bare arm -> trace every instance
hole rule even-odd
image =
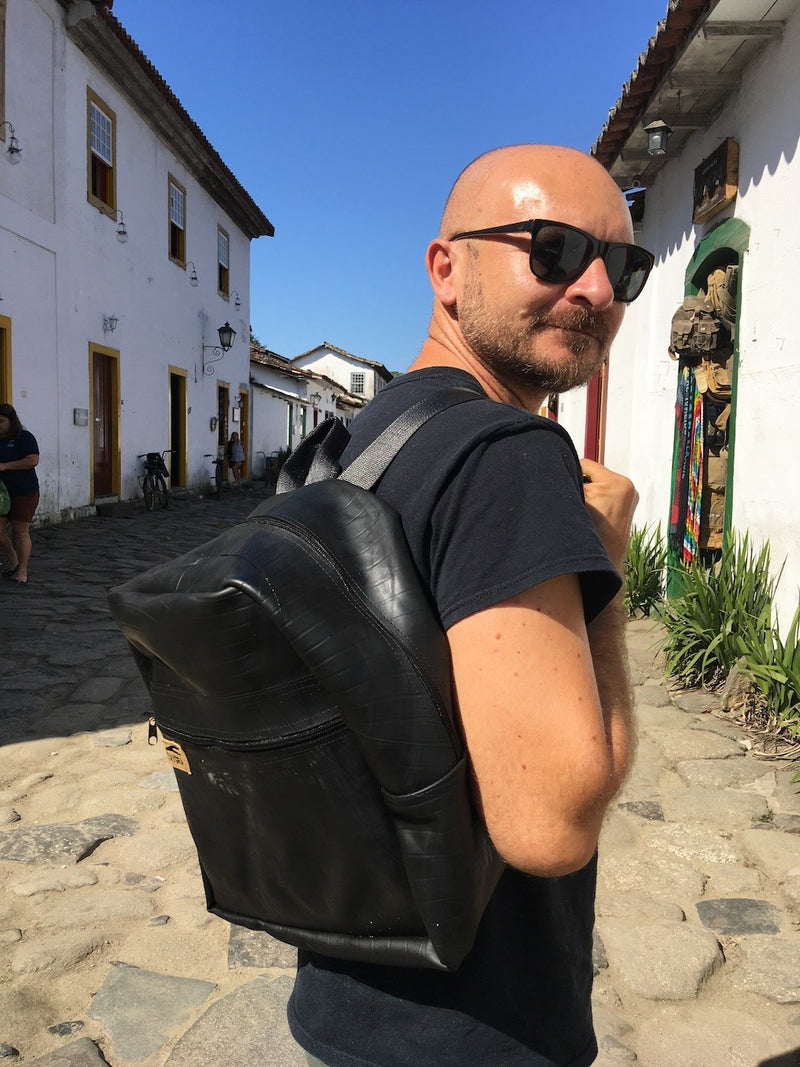
[[[0,464],[0,471],[7,470],[21,470],[33,468],[37,466],[39,462],[39,454],[32,453],[20,459],[1,463]]]
[[[477,795],[494,845],[509,864],[534,875],[555,876],[578,870],[590,860],[596,846],[606,808],[621,785],[633,754],[633,725],[621,602],[615,599],[586,630],[578,577],[565,575],[540,584],[515,597],[459,621],[448,631],[458,709],[475,777]],[[611,557],[619,566],[619,551],[623,553],[637,496],[631,483],[593,464],[592,485],[587,487],[587,505]]]

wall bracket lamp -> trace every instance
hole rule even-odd
[[[116,329],[118,323],[118,319],[113,313],[112,315],[103,317],[103,329],[105,333],[113,333]]]
[[[115,211],[112,217],[118,222],[116,233],[116,238],[120,244],[126,243],[128,239],[128,234],[124,219],[123,211],[120,209]]]
[[[4,120],[0,125],[0,129],[6,126],[9,128],[10,136],[8,144],[6,148],[6,156],[9,164],[14,165],[18,164],[21,160],[22,149],[15,135],[15,131],[12,123],[8,120]]]
[[[664,121],[658,119],[643,127],[644,131],[647,135],[647,150],[649,155],[654,156],[659,156],[666,155],[668,140],[673,131]]]
[[[185,265],[187,268],[190,267],[192,268],[189,277],[189,282],[192,287],[198,287],[198,276],[196,271],[195,264],[191,261],[187,261]]]
[[[212,364],[221,360],[226,352],[232,347],[237,332],[230,325],[226,320],[223,326],[218,327],[219,345],[202,345],[203,375],[213,375],[215,372]],[[208,350],[215,354],[212,358],[206,358],[205,353]]]
[[[234,306],[235,310],[239,311],[242,307],[242,303],[237,290],[233,290],[230,295],[231,297],[235,297]]]

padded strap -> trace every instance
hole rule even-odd
[[[341,469],[338,460],[349,440],[349,433],[339,418],[329,418],[323,422],[295,448],[282,466],[276,487],[276,495],[319,481],[334,479],[339,475]]]
[[[338,478],[367,490],[371,489],[412,435],[432,417],[453,406],[483,397],[483,393],[472,388],[459,386],[446,389],[420,401],[394,419],[363,453],[342,472],[338,461],[350,439],[349,433],[339,418],[327,419],[300,443],[283,464],[276,487],[276,495],[316,482]]]
[[[449,408],[465,402],[481,398],[483,393],[467,387],[452,387],[419,401],[392,421],[367,449],[342,472],[340,479],[365,489],[371,489],[388,467],[400,450],[417,430],[434,416]]]

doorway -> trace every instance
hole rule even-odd
[[[119,418],[119,352],[99,346],[90,346],[90,375],[92,386],[90,409],[90,424],[92,428],[91,483],[91,499],[119,494],[120,485]]]
[[[707,296],[719,325],[711,348],[698,354],[678,352],[678,381],[672,469],[668,550],[670,568],[669,595],[679,594],[683,585],[677,565],[687,565],[699,560],[709,564],[717,558],[731,529],[733,472],[735,445],[737,384],[739,359],[739,322],[742,287],[743,254],[749,246],[749,226],[736,219],[725,220],[702,239],[685,272],[685,297]]]
[[[587,386],[584,456],[589,459],[602,464],[604,460],[608,367],[608,363],[606,359],[597,372],[590,380]]]
[[[242,476],[246,478],[249,472],[249,397],[248,392],[244,389],[240,389],[238,395],[238,407],[240,440],[244,450],[245,458],[242,469]]]
[[[170,483],[172,488],[186,486],[187,458],[187,372],[171,366],[169,372],[170,435],[169,446],[171,450],[170,473]]]
[[[0,403],[12,403],[11,372],[11,319],[0,315]]]

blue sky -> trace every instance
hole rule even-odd
[[[290,358],[324,341],[401,371],[412,361],[426,334],[431,302],[422,260],[451,183],[465,164],[486,149],[523,141],[560,143],[589,150],[667,7],[667,0],[411,0],[241,0],[227,4],[212,0],[116,0],[113,12],[151,60],[234,173],[275,226],[275,237],[255,240],[251,247],[251,323],[262,343]]]

